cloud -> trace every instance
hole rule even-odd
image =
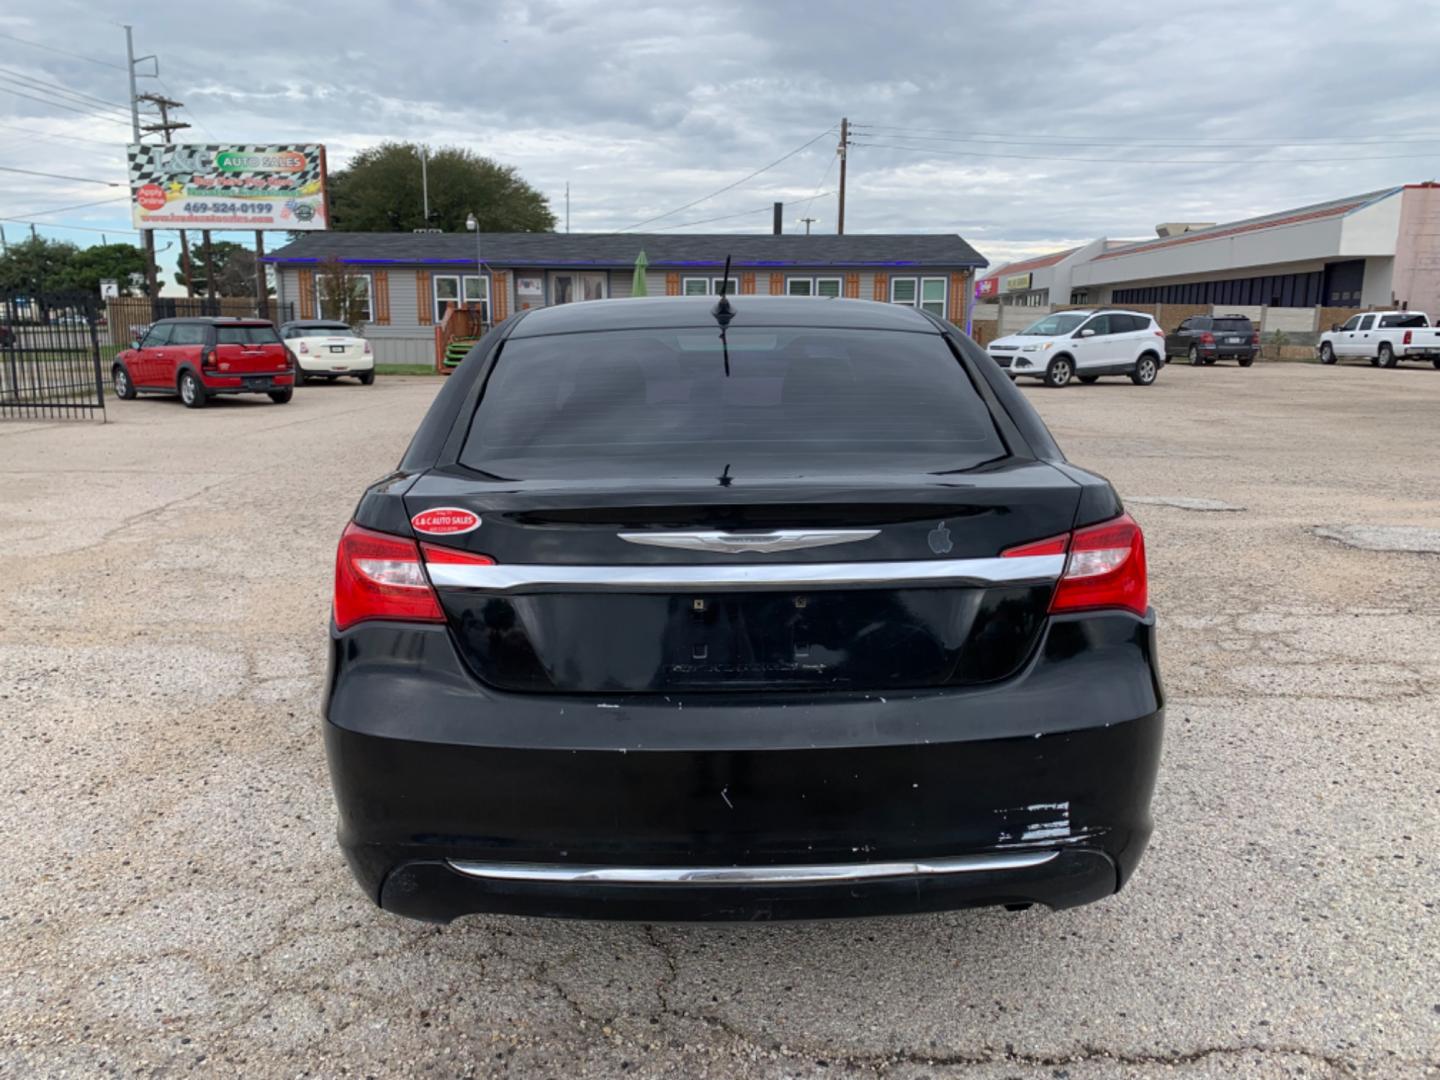
[[[572,187],[572,229],[612,229],[685,204],[779,157],[848,116],[858,125],[849,160],[849,231],[962,233],[995,262],[1107,236],[1140,238],[1162,220],[1225,220],[1433,176],[1440,170],[1440,122],[1434,121],[1440,20],[1371,18],[1366,9],[1333,0],[1260,5],[1223,0],[1204,6],[1131,0],[1094,7],[1040,3],[1020,7],[906,0],[812,3],[740,0],[721,5],[542,0],[486,3],[359,0],[301,5],[265,0],[234,4],[188,3],[184,18],[135,16],[138,49],[159,54],[163,87],[186,103],[197,140],[325,141],[334,168],[358,150],[388,138],[466,145],[515,166],[562,211],[564,184]],[[2,94],[9,110],[3,122],[92,143],[33,137],[0,126],[0,162],[62,173],[117,177],[127,128]],[[791,228],[812,194],[835,188],[834,139],[829,135],[770,172],[659,224],[742,214],[702,229],[765,230],[770,200],[784,199]],[[59,0],[5,15],[0,31],[61,50],[123,64],[123,33],[76,0]],[[115,102],[125,100],[124,72],[8,41],[6,67]],[[102,188],[0,175],[6,216],[98,198]],[[125,226],[124,207],[55,215],[67,224]],[[811,207],[821,232],[835,229],[835,197],[824,194]]]

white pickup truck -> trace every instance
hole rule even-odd
[[[1333,364],[1343,358],[1367,358],[1372,366],[1395,367],[1400,360],[1431,360],[1435,368],[1440,368],[1440,329],[1432,327],[1426,313],[1413,311],[1383,311],[1358,314],[1320,336],[1318,347],[1319,358],[1323,364]]]

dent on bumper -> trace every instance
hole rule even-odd
[[[336,637],[325,733],[345,855],[365,891],[389,911],[439,922],[472,912],[644,919],[736,919],[888,914],[1001,903],[1040,903],[1057,909],[1109,896],[1132,873],[1151,832],[1149,804],[1159,756],[1164,711],[1153,656],[1153,625],[1122,615],[1053,621],[1036,657],[1021,675],[997,687],[885,695],[695,695],[674,701],[647,694],[615,700],[489,692],[461,668],[444,630],[374,626]],[[905,868],[850,880],[781,880],[800,867],[931,863],[965,859],[965,871],[939,875]],[[550,867],[543,874],[466,872],[465,865]],[[736,868],[762,872],[758,880],[715,880]],[[654,880],[687,870],[701,872],[689,880]]]

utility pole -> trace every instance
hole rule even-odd
[[[837,235],[844,235],[845,227],[846,182],[847,160],[847,149],[849,145],[849,129],[848,118],[842,118],[840,129],[840,137],[838,149],[839,161],[839,187],[838,210]]]
[[[139,118],[139,98],[136,80],[136,63],[155,58],[151,56],[137,58],[134,53],[132,25],[125,24],[127,51],[127,71],[129,82],[129,95],[132,126],[132,136],[134,143],[139,144],[141,140],[141,128]],[[153,230],[147,229],[141,231],[146,265],[145,272],[147,293],[151,300],[153,316],[158,296],[155,243]]]
[[[428,146],[422,144],[420,150],[422,181],[422,210],[426,229],[431,225],[428,195]]]
[[[805,235],[811,235],[811,225],[819,220],[809,216],[799,219],[805,226]]]
[[[160,114],[160,123],[141,125],[142,133],[160,133],[163,143],[169,144],[173,141],[171,137],[172,132],[191,127],[188,123],[169,120],[169,110],[183,107],[182,103],[159,94],[150,93],[138,95],[138,100],[154,105]],[[188,234],[186,230],[180,229],[181,251],[181,266],[185,280],[186,298],[193,298],[192,279]]]
[[[202,231],[207,298],[211,301],[215,300],[216,276],[213,258],[211,239],[211,231],[207,229]]]

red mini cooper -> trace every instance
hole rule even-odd
[[[138,342],[115,357],[111,378],[118,398],[132,400],[140,393],[177,394],[188,408],[202,408],[212,395],[264,393],[279,405],[292,399],[295,381],[293,361],[271,321],[215,317],[163,319],[152,324]]]

